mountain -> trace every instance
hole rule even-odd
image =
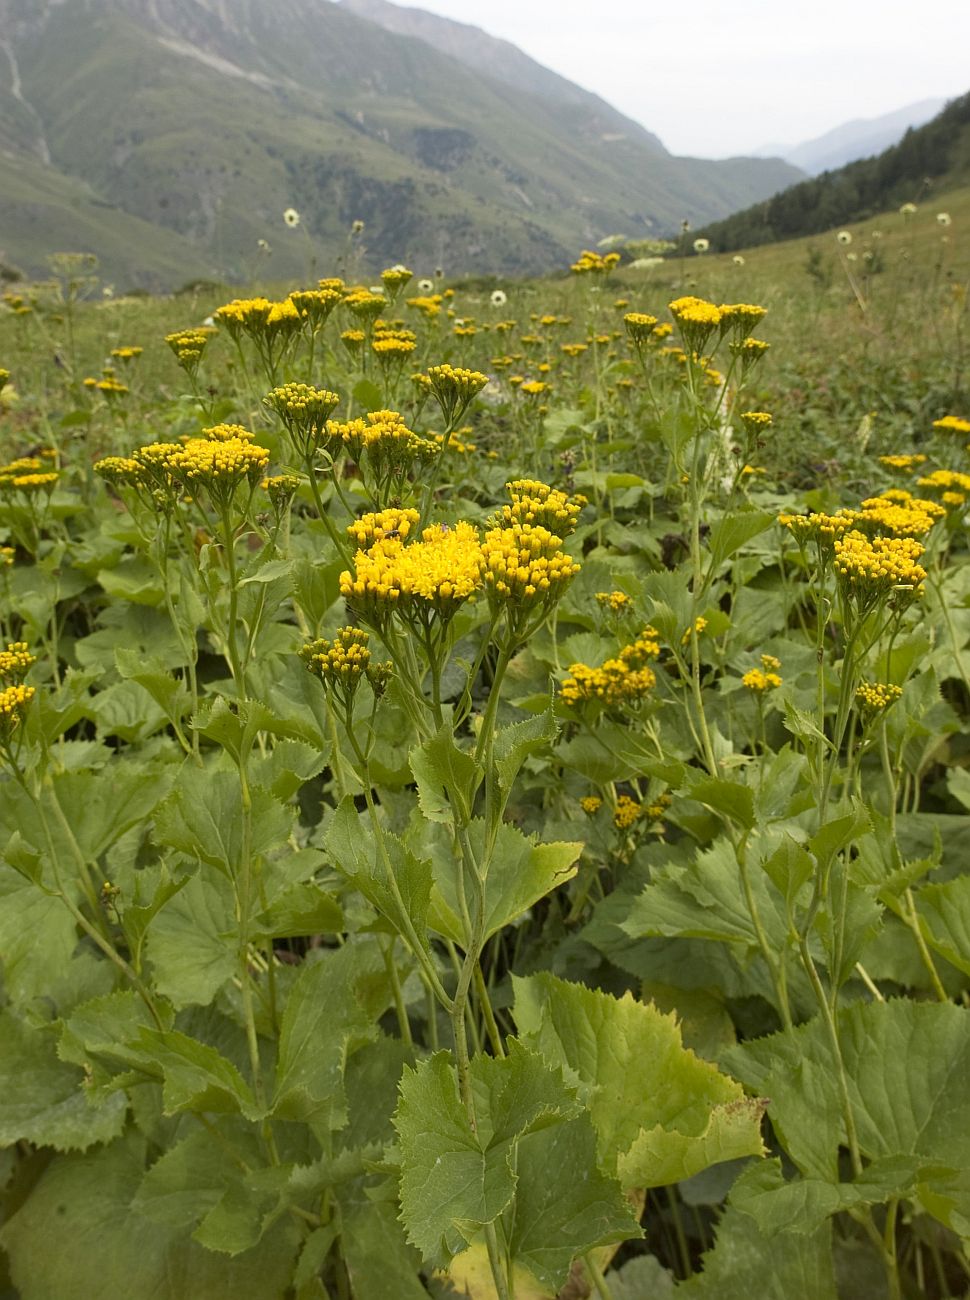
[[[937,115],[945,105],[946,99],[938,97],[922,100],[875,118],[852,120],[808,141],[795,145],[768,144],[754,151],[758,157],[781,157],[811,175],[838,168],[848,163],[879,154],[898,142],[909,128],[921,126]]]
[[[907,131],[900,142],[873,158],[861,160],[802,182],[702,230],[714,251],[725,252],[820,233],[857,222],[904,204],[926,200],[941,201],[944,193],[970,181],[970,93],[950,102],[930,123]]]
[[[93,247],[91,205],[103,204],[106,273],[151,286],[179,283],[202,269],[236,279],[253,277],[260,239],[274,249],[258,270],[272,278],[321,273],[347,251],[350,225],[363,219],[367,269],[404,259],[420,273],[441,264],[451,276],[468,272],[527,273],[561,266],[582,247],[613,233],[654,236],[721,215],[790,183],[799,173],[780,160],[736,159],[716,162],[672,157],[651,134],[597,99],[514,52],[529,68],[520,85],[494,74],[507,48],[471,28],[452,33],[461,57],[420,36],[388,30],[386,9],[379,22],[328,0],[11,0],[0,0],[0,148],[4,169],[32,178],[0,203],[0,249],[31,273],[42,267],[54,223],[37,222],[37,167],[45,169],[49,202],[63,192],[62,215],[86,214],[69,243]],[[145,243],[144,264],[133,267],[110,251],[124,216],[151,227],[126,226],[121,244]],[[303,217],[297,229],[286,228],[281,214],[291,206]]]

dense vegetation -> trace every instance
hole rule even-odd
[[[863,159],[792,186],[766,200],[707,226],[701,233],[720,251],[730,251],[819,233],[869,218],[905,204],[935,200],[935,195],[970,179],[970,92],[948,104],[930,123],[908,131],[900,142],[875,157]]]
[[[398,266],[361,285],[352,263],[317,286],[228,301],[202,291],[164,300],[105,297],[86,258],[54,258],[51,280],[7,293],[0,328],[0,1287],[4,1300],[268,1300],[695,1296],[814,1300],[966,1296],[970,1274],[970,1012],[968,452],[966,248],[957,240],[968,196],[952,195],[946,228],[930,212],[890,218],[806,262],[803,248],[617,270],[615,256],[584,252],[568,276],[517,285],[422,283]]]

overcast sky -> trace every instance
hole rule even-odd
[[[970,90],[970,0],[694,0],[690,5],[650,0],[452,0],[420,0],[414,6],[478,26],[513,43],[545,65],[601,96],[658,135],[671,152],[712,157],[740,154],[768,143],[798,144],[852,119],[878,116],[922,99],[957,96]]]

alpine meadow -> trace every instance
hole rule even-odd
[[[491,109],[505,53],[372,0],[323,7],[336,34],[367,30],[402,75],[429,72],[413,102],[385,79],[380,123],[335,79],[294,108],[313,62],[286,16],[311,14],[309,0],[280,0],[282,45],[213,44],[223,9],[269,6],[156,0],[139,26],[126,0],[47,6],[43,32],[19,0],[0,0],[14,82],[0,87],[11,179],[0,208],[13,233],[0,263],[0,1300],[956,1300],[970,1296],[970,273],[969,96],[877,158],[805,181],[781,160],[680,160],[606,104],[525,60],[507,121]],[[124,146],[85,136],[83,166],[67,165],[120,69],[145,67],[157,37],[159,84],[185,63],[191,92],[170,132],[131,120]],[[259,201],[244,202],[246,169],[184,179],[193,201],[157,208],[181,144],[195,149],[211,120],[216,159],[228,138],[251,149]],[[342,174],[309,167],[315,128],[345,93]],[[581,175],[567,160],[606,116],[626,138]],[[639,238],[608,234],[653,192],[633,160],[657,169],[655,227]],[[504,151],[527,96],[538,105],[513,143],[536,164],[522,205]],[[469,86],[460,129],[425,121],[457,88],[460,61]],[[221,76],[253,98],[252,117],[215,116]],[[171,15],[197,10],[200,59],[175,48]],[[285,48],[291,82],[267,92]],[[554,131],[556,94],[574,128]]]

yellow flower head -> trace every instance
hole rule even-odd
[[[767,671],[756,668],[745,673],[742,677],[742,684],[748,689],[757,694],[761,694],[782,684],[782,678],[774,671]]]
[[[883,712],[902,696],[902,689],[899,685],[875,682],[863,682],[857,688],[855,694],[856,702],[862,711],[873,715]]]
[[[431,392],[440,407],[445,422],[450,426],[456,424],[474,398],[489,382],[488,377],[480,372],[444,364],[429,367],[426,375]]]
[[[709,338],[720,327],[721,311],[715,304],[693,296],[684,296],[667,304],[685,342],[688,353],[699,353]]]
[[[852,530],[834,541],[834,564],[843,592],[864,611],[873,607],[880,599],[892,595],[904,601],[921,595],[926,572],[917,562],[923,554],[923,546],[911,537],[869,537],[857,530]]]
[[[301,383],[288,383],[271,390],[264,399],[264,403],[277,414],[296,447],[305,460],[311,457],[327,431],[327,422],[341,400],[336,393]]]
[[[0,690],[0,745],[9,746],[14,734],[22,724],[28,707],[35,694],[35,688],[18,683]]]
[[[404,541],[413,533],[419,521],[419,514],[415,509],[389,508],[379,512],[365,514],[348,526],[347,532],[359,550],[367,550],[377,542],[382,541],[386,538]]]
[[[483,546],[485,567],[485,583],[493,610],[507,609],[513,628],[518,632],[532,613],[549,610],[581,567],[560,549],[561,539],[544,527],[527,524],[514,524],[510,527],[490,529],[486,534]]]
[[[582,809],[588,816],[593,816],[599,809],[602,805],[603,801],[601,797],[594,795],[591,795],[580,798],[580,805]]]
[[[367,632],[355,627],[348,626],[339,628],[333,640],[319,639],[304,645],[299,653],[310,672],[319,678],[323,685],[342,701],[349,702],[369,667],[371,656],[368,646],[369,637]]]
[[[965,435],[970,434],[970,421],[952,415],[948,415],[933,422],[933,428],[943,432],[950,432]]]
[[[0,682],[15,683],[21,682],[29,669],[36,661],[36,657],[30,653],[26,642],[10,642],[4,650],[0,650]]]
[[[575,531],[579,515],[586,502],[585,497],[577,496],[573,497],[540,481],[521,479],[505,484],[511,500],[511,505],[503,507],[496,520],[506,527],[517,525],[533,525],[545,528],[560,538],[565,538]]]
[[[343,292],[337,287],[321,287],[315,290],[295,290],[290,293],[289,297],[302,321],[306,322],[312,332],[316,332],[324,326],[335,308],[343,299]]]
[[[925,462],[927,458],[922,454],[893,454],[879,457],[879,462],[888,468],[909,471],[914,469]]]
[[[571,265],[571,271],[578,275],[590,274],[595,276],[607,274],[621,260],[619,252],[612,252],[602,255],[590,250],[583,250],[576,262]]]

